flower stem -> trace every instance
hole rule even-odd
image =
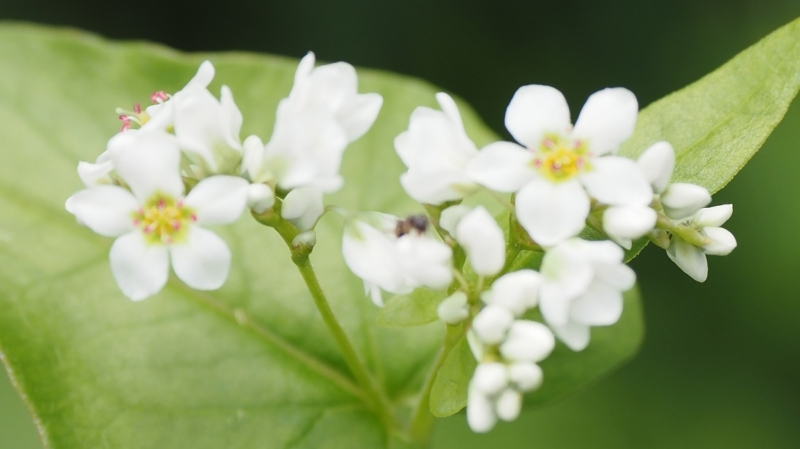
[[[430,436],[433,424],[435,418],[431,412],[430,407],[430,397],[437,374],[452,350],[460,340],[464,332],[464,325],[450,326],[448,324],[443,346],[438,355],[426,378],[423,388],[421,397],[413,413],[409,430],[409,434],[413,441],[423,444],[427,443]]]
[[[376,386],[372,377],[345,332],[336,318],[322,289],[309,259],[308,255],[292,258],[303,278],[318,310],[341,352],[347,364],[369,401],[370,405],[377,414],[387,429],[393,429],[396,425],[396,420],[392,417],[390,406],[387,399]]]

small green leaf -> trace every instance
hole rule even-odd
[[[667,140],[675,148],[677,159],[672,181],[696,183],[703,186],[713,193],[723,188],[758,150],[783,117],[800,87],[800,18],[779,29],[735,57],[715,71],[689,86],[653,103],[641,111],[634,136],[624,144],[620,154],[635,159],[650,145],[660,140]]]
[[[462,337],[448,355],[438,372],[431,392],[430,403],[431,411],[435,417],[446,417],[455,414],[466,406],[468,384],[477,365],[475,358],[470,349],[466,338]]]
[[[418,289],[407,295],[398,295],[389,299],[378,313],[377,322],[380,326],[400,327],[424,325],[438,320],[437,308],[446,295],[443,291],[436,291],[425,289]]]

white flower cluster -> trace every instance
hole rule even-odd
[[[573,127],[564,95],[552,87],[531,84],[517,90],[505,114],[506,127],[517,142],[494,142],[479,150],[467,135],[456,103],[444,92],[436,95],[442,111],[420,106],[412,113],[408,129],[394,139],[396,151],[408,169],[399,179],[406,192],[431,214],[400,218],[376,212],[346,212],[342,249],[345,263],[362,280],[375,305],[383,306],[382,291],[405,295],[420,287],[444,292],[437,312],[442,321],[465,332],[478,365],[468,389],[468,422],[475,431],[488,432],[499,420],[514,420],[520,412],[523,394],[539,389],[545,377],[540,364],[554,349],[557,339],[574,352],[589,346],[591,327],[614,325],[623,313],[623,293],[635,286],[635,273],[625,265],[625,250],[644,236],[663,248],[680,268],[700,283],[708,277],[706,255],[727,255],[737,246],[733,235],[721,227],[732,215],[731,205],[706,208],[712,197],[703,186],[670,181],[677,157],[669,142],[656,142],[635,161],[615,154],[633,132],[639,110],[635,95],[623,88],[605,89],[590,96]],[[223,239],[203,227],[234,222],[248,206],[261,223],[286,230],[302,245],[314,248],[314,227],[324,211],[322,195],[339,190],[344,182],[339,172],[345,148],[370,129],[383,103],[379,94],[358,94],[355,68],[344,62],[315,67],[313,53],[301,59],[290,95],[279,103],[272,135],[266,144],[256,135],[239,140],[243,117],[228,86],[222,86],[219,100],[208,89],[216,70],[207,60],[183,89],[171,95],[160,91],[150,96],[153,106],[118,112],[124,126],[94,163],[80,162],[77,172],[87,188],[69,197],[65,207],[82,223],[103,236],[117,237],[110,250],[111,270],[123,294],[139,301],[161,291],[168,279],[170,262],[177,277],[194,289],[218,289],[227,278],[232,256]],[[508,208],[509,230],[505,233],[485,207],[459,204],[468,196],[484,189]],[[540,251],[541,266],[514,265],[523,251]],[[579,235],[587,225],[610,239],[590,242]]]
[[[624,264],[625,252],[638,239],[647,237],[666,250],[675,263],[698,282],[707,279],[706,254],[725,255],[737,246],[731,233],[720,227],[731,215],[731,205],[703,209],[712,199],[707,189],[690,183],[670,183],[676,155],[668,142],[656,142],[636,161],[616,155],[622,143],[632,135],[639,110],[635,95],[623,88],[605,89],[590,96],[573,127],[564,95],[550,86],[532,85],[518,89],[506,111],[505,125],[518,143],[494,142],[479,150],[466,134],[456,103],[444,92],[436,95],[442,111],[420,106],[412,114],[408,129],[395,139],[396,151],[408,169],[399,179],[407,193],[434,213],[431,227],[424,216],[401,218],[366,214],[349,218],[342,245],[345,260],[355,274],[362,278],[376,305],[383,305],[380,290],[405,295],[418,287],[446,290],[449,295],[439,304],[439,318],[450,326],[464,326],[478,365],[468,389],[467,419],[473,431],[486,432],[499,420],[514,420],[519,413],[523,394],[538,389],[544,379],[539,363],[553,351],[556,337],[574,352],[585,349],[590,341],[590,327],[616,324],[623,312],[623,293],[635,286],[635,273]],[[512,193],[508,236],[482,206],[471,208],[457,203],[483,188],[497,194]],[[544,252],[539,272],[526,268],[509,272],[520,248]],[[612,240],[588,241],[578,236],[589,225]],[[545,324],[526,318],[537,307]]]
[[[338,172],[345,148],[370,129],[383,103],[379,94],[358,94],[356,70],[346,62],[314,67],[314,55],[310,53],[300,61],[291,93],[278,106],[273,134],[265,146],[257,135],[239,141],[243,118],[228,87],[222,86],[219,100],[207,89],[215,74],[214,66],[207,60],[185,87],[172,95],[160,91],[151,95],[152,105],[143,110],[138,104],[131,111],[117,110],[123,123],[122,132],[111,138],[104,153],[93,163],[80,162],[78,172],[86,188],[67,199],[66,208],[82,223],[101,235],[117,238],[110,251],[111,270],[122,292],[132,300],[144,299],[160,291],[167,282],[170,260],[176,275],[189,286],[201,290],[218,289],[227,278],[231,261],[230,251],[223,240],[203,227],[234,222],[248,206],[257,214],[270,210],[279,200],[281,216],[302,230],[311,230],[323,212],[323,195],[337,190],[344,184]]]

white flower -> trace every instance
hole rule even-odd
[[[457,105],[450,96],[444,93],[437,93],[436,98],[441,107],[442,111],[420,106],[412,112],[408,130],[400,134],[394,141],[396,151],[409,170],[400,177],[402,186],[412,198],[422,203],[438,205],[448,201],[461,199],[475,189],[476,185],[466,171],[467,163],[479,153],[474,144],[466,134]]]
[[[503,267],[505,263],[505,235],[492,216],[481,205],[464,214],[455,222],[453,235],[457,241],[464,249],[468,257],[469,262],[476,274],[483,276],[492,276],[498,273]],[[446,218],[448,228],[453,226],[451,216],[443,214]],[[443,211],[447,212],[451,209],[462,211],[459,205]]]
[[[514,314],[506,308],[499,305],[488,305],[479,312],[472,321],[472,330],[479,341],[486,345],[496,345],[502,342],[514,321]]]
[[[232,93],[228,86],[222,85],[219,101],[204,87],[191,83],[169,101],[174,105],[174,132],[180,143],[182,149],[192,163],[190,177],[200,179],[215,174],[237,174],[242,158],[242,147],[239,136],[243,118],[233,99]]]
[[[522,146],[507,142],[496,142],[485,147],[468,165],[468,170],[476,181],[492,189],[503,192],[517,192],[515,210],[519,222],[538,244],[549,247],[577,234],[583,228],[590,209],[590,197],[604,204],[614,206],[645,206],[652,201],[652,191],[633,160],[611,155],[632,135],[638,112],[636,97],[628,90],[621,88],[606,89],[591,95],[584,106],[574,127],[570,123],[570,113],[563,95],[551,86],[530,85],[519,88],[506,110],[505,126]]]
[[[738,245],[732,233],[721,227],[732,216],[732,205],[728,204],[699,210],[692,218],[679,224],[689,229],[699,232],[700,236],[706,239],[706,243],[698,247],[684,240],[680,234],[680,228],[673,233],[667,253],[670,259],[687,274],[698,282],[703,282],[707,279],[708,269],[706,255],[727,255]]]
[[[589,241],[573,238],[562,243],[545,254],[541,268],[543,280],[541,289],[539,306],[543,316],[560,340],[575,351],[580,351],[588,345],[590,336],[589,331],[590,326],[604,326],[614,324],[621,316],[623,305],[622,292],[632,288],[635,282],[635,273],[622,262],[624,255],[622,249],[608,241]]]
[[[280,189],[286,191],[303,190],[294,194],[290,192],[284,200],[282,216],[302,229],[307,229],[314,225],[323,211],[322,195],[339,190],[344,182],[339,174],[344,151],[348,144],[362,136],[373,125],[382,104],[382,97],[375,93],[357,94],[357,73],[351,65],[341,62],[314,68],[314,53],[309,53],[300,62],[296,72],[294,85],[288,97],[279,102],[273,134],[265,147],[254,139],[245,143],[245,154],[243,168],[253,182],[274,181]]]
[[[363,214],[357,218],[351,218],[346,221],[342,245],[343,258],[351,271],[363,280],[367,291],[376,305],[383,306],[381,289],[392,293],[401,294],[409,293],[415,288],[424,286],[435,289],[443,289],[449,285],[452,280],[452,249],[434,237],[425,229],[404,229],[403,224],[409,222],[389,215],[373,213]],[[411,217],[421,223],[428,224],[420,218]]]
[[[172,136],[157,130],[120,133],[109,142],[110,157],[119,176],[131,190],[113,185],[94,186],[76,193],[67,200],[66,209],[75,215],[77,220],[103,236],[118,237],[111,248],[110,257],[112,272],[122,292],[132,300],[142,300],[160,291],[167,281],[170,261],[177,276],[191,287],[202,290],[218,289],[227,277],[231,256],[226,243],[216,235],[200,226],[230,223],[237,219],[245,207],[247,182],[240,178],[228,176],[214,176],[199,182],[185,198],[184,187],[179,173],[180,155],[177,142]]]
[[[213,65],[210,61],[206,60],[199,66],[198,70],[194,76],[183,89],[171,95],[161,92],[156,92],[151,95],[151,100],[154,104],[146,108],[143,115],[141,124],[143,128],[156,128],[161,130],[165,130],[171,126],[174,126],[176,100],[180,100],[186,94],[190,95],[200,90],[205,90],[214,78],[215,74],[215,69]]]

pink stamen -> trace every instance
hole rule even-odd
[[[190,217],[191,221],[195,222],[197,221],[197,217],[196,214],[192,214]]]
[[[133,108],[135,113],[138,114],[140,114],[142,110],[141,107],[140,103],[135,103]]]
[[[155,229],[155,225],[153,224],[151,224],[147,226],[142,230],[147,234],[148,234],[152,233]]]
[[[542,163],[541,159],[535,159],[534,162],[534,166],[538,168],[541,167]]]
[[[122,126],[121,131],[126,131],[131,128],[131,123],[130,119],[126,116],[120,114],[119,118],[122,122]]]
[[[157,207],[160,209],[164,209],[165,207],[165,202],[163,199],[158,201]]]
[[[573,141],[573,148],[575,149],[579,148],[582,144],[582,142],[577,140],[575,141]]]
[[[180,229],[181,225],[180,221],[176,220],[174,221],[173,221],[171,225],[173,229],[177,231],[178,230]]]
[[[137,228],[140,224],[141,223],[140,220],[136,219],[134,219],[133,222],[134,226],[137,226]]]
[[[552,148],[554,146],[554,142],[550,139],[546,139],[542,142],[544,146],[548,148]]]
[[[578,158],[576,161],[576,165],[579,169],[580,168],[583,166],[584,162],[585,161],[581,158]]]
[[[168,95],[163,91],[159,91],[155,92],[150,95],[150,99],[153,104],[159,104],[167,100],[168,99]]]

